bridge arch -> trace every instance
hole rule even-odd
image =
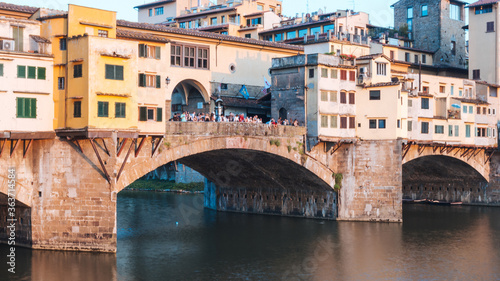
[[[413,144],[406,144],[403,148],[403,156],[402,163],[405,168],[405,164],[417,159],[430,156],[437,156],[434,159],[445,161],[443,163],[449,162],[461,166],[460,162],[469,167],[473,170],[480,174],[485,181],[489,182],[490,176],[490,170],[489,159],[490,155],[486,148],[480,148],[453,146],[441,145],[443,146],[432,146]]]
[[[300,149],[294,139],[289,144],[286,138],[275,139],[281,143],[271,142],[270,138],[264,137],[234,136],[213,136],[190,141],[186,138],[179,138],[183,143],[177,146],[172,146],[171,140],[167,139],[162,151],[156,157],[139,157],[129,164],[115,186],[115,191],[118,192],[136,180],[159,167],[174,161],[178,161],[198,171],[214,183],[229,186],[233,185],[243,187],[260,183],[274,183],[278,186],[292,188],[301,186],[305,189],[317,188],[323,190],[331,189],[334,184],[333,171],[323,164],[311,157],[307,157]],[[301,179],[296,181],[297,175],[301,175]],[[180,141],[177,137],[175,141]]]

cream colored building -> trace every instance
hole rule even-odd
[[[482,80],[494,84],[500,84],[500,12],[498,0],[485,1],[481,0],[468,5],[469,15],[469,79]]]
[[[155,1],[141,5],[136,6],[133,8],[138,10],[138,22],[153,23],[159,23],[172,22],[174,18],[178,16],[182,13],[187,10],[191,11],[194,9],[201,9],[204,7],[209,7],[213,3],[209,0],[165,0],[163,1]]]
[[[53,131],[54,113],[54,104],[52,92],[52,77],[53,57],[51,53],[50,41],[40,36],[40,22],[31,20],[2,17],[0,21],[0,104],[2,104],[2,111],[0,115],[0,131],[7,137],[11,137],[13,133],[32,132],[38,132],[38,139],[41,132],[48,132]]]
[[[433,52],[404,46],[399,42],[396,44],[389,44],[372,41],[370,44],[370,54],[378,54],[382,53],[390,59],[394,61],[404,62],[414,64],[433,65]]]

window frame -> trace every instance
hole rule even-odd
[[[210,49],[208,46],[204,46],[191,44],[171,44],[171,54],[170,65],[174,67],[179,67],[197,69],[206,70],[210,70]],[[188,56],[188,58],[194,58],[194,67],[188,66],[185,65],[185,58],[186,60],[185,51],[186,47],[190,48],[194,48],[194,57]],[[203,51],[206,51],[207,58],[199,57],[199,50],[201,50],[203,55]],[[203,63],[200,68],[200,62]],[[206,62],[206,68],[204,67]],[[179,64],[177,63],[179,60]],[[180,53],[176,52],[179,51]]]

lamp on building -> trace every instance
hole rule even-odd
[[[165,81],[166,81],[166,85],[168,86],[169,85],[171,81],[170,77],[167,77]]]

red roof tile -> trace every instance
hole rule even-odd
[[[0,9],[8,10],[11,11],[15,11],[20,12],[33,14],[34,13],[39,9],[35,7],[34,7],[19,5],[12,4],[3,2],[0,2]]]

